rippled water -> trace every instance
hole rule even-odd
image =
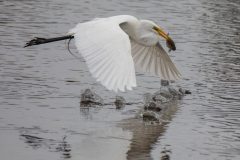
[[[166,152],[172,160],[201,159],[240,159],[240,36],[240,1],[230,0],[194,0],[170,1],[166,0],[134,1],[96,1],[58,0],[35,1],[25,0],[0,0],[0,34],[1,38],[0,65],[0,151],[1,159],[67,159],[90,160],[96,159],[103,160],[113,159],[144,160],[150,159],[157,160]],[[63,42],[55,43],[28,48],[22,48],[25,42],[29,40],[34,36],[51,37],[62,35],[78,23],[97,17],[113,16],[120,14],[128,14],[143,18],[154,20],[167,30],[176,42],[177,50],[171,54],[175,62],[180,69],[184,78],[178,84],[192,91],[192,95],[188,95],[182,100],[172,104],[164,117],[165,122],[160,125],[145,125],[136,116],[141,106],[142,95],[148,92],[153,93],[160,88],[159,78],[138,73],[138,86],[134,91],[118,94],[126,98],[128,102],[137,102],[137,104],[127,106],[121,110],[116,110],[114,105],[92,108],[80,108],[80,93],[87,88],[91,88],[104,97],[105,103],[112,103],[115,97],[114,93],[108,91],[100,85],[91,77],[83,60],[77,60],[68,53]]]

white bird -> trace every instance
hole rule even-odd
[[[167,47],[171,50],[175,50],[176,48],[172,39],[154,22],[147,20],[141,20],[129,15],[121,15],[105,18],[98,18],[88,22],[80,23],[74,28],[70,30],[66,36],[48,39],[42,38],[36,38],[28,42],[25,47],[45,43],[67,39],[75,38],[75,44],[79,52],[85,60],[90,71],[93,77],[109,90],[118,91],[132,90],[132,88],[137,86],[136,81],[135,67],[139,70],[145,72],[149,72],[159,77],[164,80],[175,80],[179,79],[181,75],[169,56],[160,44],[159,41],[162,36],[167,41]]]

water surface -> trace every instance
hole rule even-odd
[[[96,1],[58,0],[33,1],[27,0],[1,0],[0,5],[0,33],[1,37],[0,66],[0,149],[1,159],[34,159],[39,160],[46,159],[113,160],[159,160],[165,151],[172,160],[203,159],[231,160],[240,158],[240,54],[240,1],[228,0],[217,1],[197,0],[170,1],[166,0],[134,1]],[[192,95],[188,95],[182,100],[171,105],[163,118],[165,122],[160,125],[147,125],[135,117],[142,105],[143,94],[156,92],[160,86],[159,78],[147,74],[137,73],[138,86],[132,91],[118,94],[135,104],[126,106],[123,110],[116,110],[114,104],[95,108],[80,108],[80,93],[87,88],[91,88],[101,95],[106,103],[113,103],[116,94],[105,89],[92,78],[83,59],[77,60],[67,52],[64,42],[55,43],[28,48],[22,48],[25,42],[35,36],[44,37],[64,35],[67,31],[78,23],[98,17],[114,16],[120,14],[129,14],[140,18],[151,19],[160,24],[161,27],[168,31],[177,44],[177,50],[171,53],[172,58],[182,73],[183,79],[178,84],[192,91]],[[72,51],[77,52],[73,45]]]

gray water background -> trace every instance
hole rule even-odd
[[[135,0],[131,1],[103,0],[96,1],[68,0],[0,0],[0,114],[0,159],[7,160],[17,159],[22,160],[30,159],[39,160],[53,159],[92,160],[96,159],[101,160],[146,160],[150,159],[158,160],[165,151],[172,160],[189,160],[193,159],[202,160],[240,160],[240,1],[234,0],[171,0],[153,0],[147,1]],[[89,109],[80,107],[80,93],[87,88],[91,88],[103,97],[106,103],[113,103],[116,94],[105,89],[92,78],[83,59],[77,60],[67,52],[64,42],[54,43],[28,48],[23,48],[24,43],[35,36],[44,37],[51,37],[63,35],[77,24],[98,17],[107,17],[119,14],[129,14],[140,18],[153,20],[166,30],[176,42],[177,50],[171,53],[172,58],[182,73],[183,79],[177,82],[180,86],[191,90],[192,94],[172,105],[169,111],[165,116],[165,122],[161,125],[146,125],[135,117],[142,106],[143,94],[156,92],[160,86],[159,78],[147,74],[137,73],[138,86],[133,91],[117,94],[126,98],[127,102],[138,103],[126,106],[123,110],[116,110],[114,105],[108,105]],[[38,137],[23,137],[22,134]],[[75,48],[71,46],[73,52],[77,52]]]

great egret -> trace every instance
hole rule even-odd
[[[141,20],[129,15],[121,15],[105,18],[99,18],[86,22],[77,24],[77,26],[69,31],[66,36],[48,39],[42,38],[36,38],[28,42],[25,47],[45,43],[67,39],[75,38],[75,44],[78,50],[84,58],[91,73],[103,86],[110,90],[118,91],[132,90],[132,87],[136,87],[136,82],[135,67],[141,71],[153,73],[164,80],[176,80],[180,78],[181,74],[175,66],[166,52],[159,43],[160,37],[162,37],[166,40],[167,46],[170,50],[176,50],[175,44],[168,34],[167,34],[154,22],[147,20]]]

